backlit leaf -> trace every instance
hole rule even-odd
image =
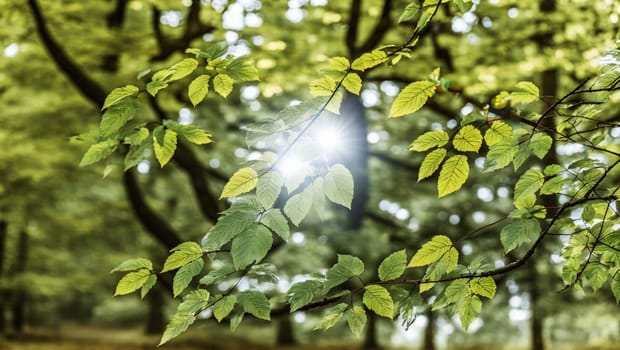
[[[288,242],[290,231],[289,225],[287,220],[280,210],[281,209],[270,209],[262,215],[261,222],[272,230],[286,242]]]
[[[170,76],[168,80],[172,81],[181,79],[189,75],[195,71],[198,66],[199,62],[195,59],[191,58],[186,58],[181,61],[175,64],[170,68],[174,73]]]
[[[217,321],[220,322],[227,316],[228,316],[233,309],[237,301],[237,297],[233,295],[229,295],[222,298],[215,303],[212,308],[213,314]]]
[[[426,132],[415,139],[410,145],[409,150],[413,151],[422,152],[430,149],[436,147],[441,147],[445,145],[449,142],[449,135],[445,131],[441,130],[435,130]]]
[[[244,167],[235,172],[228,181],[224,187],[219,199],[238,196],[244,193],[252,191],[256,186],[258,182],[258,176],[257,172],[253,169],[249,167]]]
[[[161,126],[157,126],[153,131],[153,149],[156,157],[161,167],[165,166],[169,162],[173,156],[176,150],[177,144],[177,134],[172,130],[165,128]]]
[[[406,249],[401,250],[393,253],[383,260],[379,266],[378,271],[378,276],[381,281],[386,281],[395,279],[400,277],[404,272],[407,266],[407,258]]]
[[[440,198],[452,193],[460,189],[467,179],[469,175],[469,167],[467,157],[463,155],[454,155],[446,160],[441,169],[438,181],[438,197]]]
[[[181,124],[175,121],[171,120],[164,121],[164,125],[168,128],[174,131],[178,134],[186,138],[190,142],[196,144],[205,144],[213,142],[211,138],[211,134],[207,133],[203,130],[195,125],[189,124]]]
[[[233,60],[226,68],[227,73],[234,81],[238,82],[255,81],[259,80],[259,74],[257,69],[252,62],[246,57],[240,57]]]
[[[325,194],[330,201],[350,209],[352,200],[353,199],[354,189],[353,176],[346,167],[341,164],[335,164],[329,168],[328,172],[325,177],[324,186]]]
[[[463,152],[478,152],[482,144],[482,136],[479,130],[470,124],[461,128],[454,137],[453,141],[453,145],[456,150]]]
[[[482,303],[478,297],[474,295],[469,295],[464,298],[459,304],[458,308],[459,316],[461,323],[464,329],[467,330],[472,321],[480,314],[482,307]]]
[[[386,53],[382,50],[377,49],[370,52],[366,52],[352,62],[351,66],[353,70],[363,71],[381,64],[387,61],[387,57]]]
[[[515,185],[514,194],[514,200],[516,200],[520,197],[529,195],[534,194],[543,186],[544,182],[544,176],[541,170],[535,169],[530,169],[525,172],[519,179]]]
[[[152,274],[150,270],[146,269],[141,269],[136,271],[130,272],[123,276],[119,281],[116,287],[114,295],[125,295],[133,292],[141,288],[147,281],[150,275]]]
[[[198,104],[204,100],[208,93],[209,89],[209,84],[210,76],[205,74],[197,77],[189,84],[188,89],[188,96],[190,100],[194,107]]]
[[[140,289],[140,295],[141,299],[145,299],[144,298],[156,283],[157,281],[157,277],[155,274],[151,274],[147,279],[143,286]]]
[[[104,141],[97,143],[91,146],[87,151],[82,158],[80,162],[80,166],[84,166],[92,164],[97,162],[110,156],[116,149],[118,145],[118,141],[113,139],[109,139]]]
[[[477,278],[473,278],[469,283],[469,286],[472,292],[473,293],[490,299],[494,298],[496,290],[496,286],[495,282],[492,277],[481,277]]]
[[[158,346],[161,346],[182,333],[187,330],[188,327],[193,324],[197,317],[190,315],[175,315],[168,323]]]
[[[437,235],[432,237],[432,239],[423,245],[415,254],[412,258],[408,266],[409,267],[416,267],[429,265],[438,261],[445,255],[449,253],[454,248],[450,238],[444,235]]]
[[[336,88],[337,82],[329,77],[323,77],[316,80],[310,84],[310,93],[314,96],[331,96],[334,92]]]
[[[136,95],[139,91],[139,88],[133,85],[126,85],[126,86],[118,88],[113,89],[107,96],[101,109],[103,110],[112,106],[118,103],[122,100],[128,97]]]
[[[232,92],[234,80],[230,76],[226,74],[221,73],[214,76],[212,80],[213,87],[215,91],[223,97],[226,97]]]
[[[201,273],[204,266],[204,261],[201,259],[197,259],[192,261],[186,265],[182,266],[176,273],[173,279],[173,296],[176,297],[185,290],[191,281],[194,277]]]
[[[260,177],[257,184],[256,191],[257,197],[259,201],[264,208],[271,208],[274,204],[278,197],[281,191],[284,181],[278,172],[273,171],[265,174]]]
[[[338,262],[335,264],[327,271],[326,276],[325,289],[328,290],[346,281],[350,278],[362,274],[364,271],[364,264],[361,259],[350,255],[338,255]]]
[[[534,243],[540,234],[541,230],[540,225],[537,219],[519,219],[521,220],[516,220],[510,223],[503,228],[500,233],[500,239],[505,253],[512,251],[520,245],[526,243]]]
[[[258,263],[265,257],[273,242],[273,237],[269,229],[261,225],[256,225],[250,227],[238,235],[233,239],[231,253],[234,265],[237,270],[242,269],[254,262]]]
[[[349,327],[351,331],[355,336],[360,337],[363,333],[363,329],[367,322],[367,318],[365,309],[360,306],[355,306],[347,312],[346,319]]]
[[[510,164],[513,160],[518,150],[518,146],[514,145],[510,142],[500,142],[492,145],[487,153],[484,165],[484,172],[489,172],[497,170],[505,167]]]
[[[418,182],[424,179],[433,175],[437,170],[447,154],[447,150],[443,148],[439,148],[432,151],[426,155],[420,167],[417,180]]]
[[[102,137],[108,137],[123,127],[127,122],[133,118],[140,105],[135,97],[131,97],[124,100],[120,103],[113,105],[104,112],[100,125],[100,133]]]
[[[315,325],[314,330],[318,330],[321,329],[326,330],[334,326],[342,317],[347,307],[347,304],[341,303],[333,307],[328,310],[326,315]]]
[[[290,309],[291,313],[297,310],[310,303],[314,298],[316,293],[320,290],[322,286],[321,282],[314,280],[307,280],[300,282],[296,283],[288,290]]]
[[[494,145],[499,143],[512,142],[513,135],[513,131],[512,127],[508,124],[502,121],[494,121],[486,131],[484,137],[486,144],[490,147]]]
[[[394,310],[394,303],[388,291],[384,287],[377,285],[369,285],[365,287],[365,291],[363,297],[363,304],[378,315],[391,319],[393,318]]]
[[[530,141],[530,147],[535,156],[539,158],[539,159],[543,159],[550,149],[552,145],[553,141],[551,137],[547,134],[542,132],[538,132],[533,135]]]
[[[421,9],[420,2],[418,1],[411,1],[405,8],[403,12],[400,16],[398,20],[398,23],[415,20],[418,16]]]
[[[202,257],[203,253],[201,247],[197,243],[193,242],[185,242],[172,249],[172,253],[166,260],[163,268],[161,272],[165,272],[176,269],[189,263]]]
[[[270,313],[271,309],[269,300],[267,298],[263,293],[256,291],[245,291],[237,294],[237,299],[238,303],[242,305],[244,311],[260,319],[266,320],[270,320]]]
[[[150,260],[143,258],[133,258],[135,259],[130,259],[123,262],[112,270],[111,273],[116,272],[122,272],[133,271],[138,270],[144,268],[150,270],[154,269],[152,263]]]
[[[432,81],[417,81],[419,82],[414,82],[408,85],[398,94],[391,107],[389,114],[389,118],[399,117],[416,112],[418,110],[425,104],[428,99],[434,95],[438,84]]]
[[[359,95],[360,92],[362,87],[362,81],[359,75],[355,73],[350,73],[345,76],[345,77],[342,82],[342,86],[348,91],[354,94]]]
[[[312,198],[313,200],[312,192],[307,188],[303,191],[295,195],[288,199],[284,207],[284,212],[294,225],[298,226],[301,222],[309,213],[312,205]]]

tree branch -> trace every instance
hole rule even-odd
[[[358,37],[360,16],[361,8],[361,0],[354,0],[351,2],[351,6],[349,10],[348,29],[346,34],[345,41],[348,51],[351,56],[355,56],[357,53],[356,42]]]

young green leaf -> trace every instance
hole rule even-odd
[[[157,281],[157,277],[155,274],[151,274],[147,279],[143,286],[140,289],[140,295],[141,299],[145,299],[144,298],[156,283]]]
[[[495,143],[490,147],[485,159],[484,168],[483,172],[489,172],[497,170],[505,167],[510,164],[513,160],[518,150],[518,146],[514,145],[510,142],[501,142],[499,143]]]
[[[421,135],[412,142],[408,150],[412,151],[423,152],[435,147],[441,147],[447,144],[449,140],[449,135],[445,131],[441,130],[435,130],[429,131]]]
[[[240,57],[233,60],[226,68],[227,73],[234,81],[238,82],[255,81],[259,80],[259,74],[257,68],[253,65],[252,61],[245,57]]]
[[[477,296],[473,295],[468,295],[459,303],[458,310],[461,323],[464,329],[466,330],[474,319],[480,314],[482,308],[482,304],[480,300]]]
[[[519,179],[515,185],[514,194],[514,200],[516,201],[521,197],[534,194],[543,186],[544,182],[544,175],[541,170],[535,169],[530,169],[525,172]]]
[[[403,12],[400,16],[398,20],[398,23],[412,21],[417,18],[421,9],[420,2],[416,1],[411,1],[405,8]]]
[[[207,58],[212,59],[218,58],[224,55],[228,50],[228,43],[225,41],[221,41],[213,44],[208,47],[204,52],[205,55],[206,53]]]
[[[170,69],[174,72],[168,79],[168,81],[173,81],[181,79],[189,75],[195,71],[198,66],[199,62],[195,59],[191,58],[186,58],[181,61],[173,65]]]
[[[266,320],[270,320],[270,313],[271,309],[269,300],[267,298],[263,293],[256,291],[245,291],[236,295],[238,303],[243,307],[244,311],[260,319]]]
[[[326,330],[332,327],[341,319],[343,315],[345,310],[347,309],[348,305],[344,303],[340,303],[333,307],[328,310],[326,315],[315,325],[314,330],[318,330],[321,329]]]
[[[219,199],[238,196],[244,193],[250,192],[257,186],[258,180],[258,176],[257,172],[253,169],[249,167],[244,167],[235,172],[228,181],[224,187]]]
[[[139,289],[146,283],[148,279],[151,274],[151,271],[147,269],[141,269],[136,271],[130,272],[121,278],[117,284],[114,296],[125,295],[133,292]]]
[[[325,76],[314,81],[310,85],[310,93],[314,96],[331,96],[334,92],[336,88],[337,82],[333,79],[329,77]]]
[[[165,166],[169,162],[173,156],[177,146],[177,134],[172,130],[165,128],[162,126],[157,126],[153,131],[153,149],[156,157],[159,162],[161,167]]]
[[[286,218],[282,213],[280,209],[271,209],[265,212],[261,218],[261,223],[269,228],[286,242],[287,242],[290,234],[290,230],[288,222]]]
[[[319,292],[322,287],[321,281],[313,280],[308,280],[296,283],[290,288],[288,292],[290,308],[291,313],[296,311],[308,304],[314,299],[315,293]]]
[[[125,98],[121,103],[113,105],[104,112],[100,125],[100,135],[105,138],[110,136],[123,127],[127,122],[133,118],[139,107],[139,103],[135,97]]]
[[[126,85],[126,86],[118,88],[113,89],[107,96],[104,101],[104,103],[101,109],[102,110],[106,109],[118,103],[124,99],[128,97],[136,95],[139,91],[139,88],[133,85]]]
[[[367,318],[365,309],[360,306],[355,306],[346,312],[346,319],[349,327],[351,331],[356,337],[360,337],[363,333],[363,329],[367,322]]]
[[[214,90],[223,97],[227,97],[232,91],[234,82],[230,76],[226,74],[221,73],[216,75],[212,78],[212,82]]]
[[[495,295],[496,290],[496,286],[495,282],[492,277],[481,277],[477,278],[473,278],[469,283],[469,287],[472,293],[491,299],[493,299]]]
[[[205,285],[211,285],[219,282],[223,280],[235,272],[234,268],[229,265],[225,265],[224,267],[214,270],[209,271],[208,274],[203,277],[199,280],[199,283]]]
[[[257,217],[259,213],[257,209],[255,212],[249,211],[233,211],[219,218],[217,224],[210,229],[203,239],[202,244],[203,248],[207,251],[215,250],[220,248],[234,238],[239,234],[255,223]]]
[[[190,100],[194,107],[198,104],[204,100],[208,93],[209,87],[209,81],[211,77],[205,74],[197,77],[189,84],[188,89],[188,96]]]
[[[173,279],[173,296],[175,297],[182,293],[189,284],[194,277],[201,273],[204,266],[204,261],[201,259],[197,259],[192,261],[186,265],[182,266],[176,273]]]
[[[389,118],[399,117],[416,112],[418,110],[425,104],[428,99],[434,95],[438,84],[432,81],[417,81],[408,85],[398,94],[391,107],[389,114]]]
[[[175,315],[168,323],[158,346],[162,345],[186,331],[189,326],[193,324],[197,317],[190,315]]]
[[[446,254],[454,254],[455,250],[458,257],[458,251],[454,248],[450,238],[444,235],[437,235],[432,237],[432,239],[423,245],[412,258],[408,266],[409,267],[416,267],[429,265],[438,261]]]
[[[151,261],[147,259],[143,258],[133,258],[135,259],[130,259],[123,262],[113,269],[110,273],[117,272],[125,272],[138,270],[142,269],[153,270],[153,266]]]
[[[433,302],[432,307],[433,311],[440,309],[448,305],[452,304],[457,303],[463,298],[469,294],[468,281],[464,279],[460,279],[451,282],[437,297]]]
[[[426,155],[420,167],[417,180],[418,182],[424,179],[433,175],[437,170],[447,154],[447,150],[444,148],[439,148],[432,151]]]
[[[146,88],[147,92],[152,96],[155,97],[160,90],[164,89],[170,85],[165,81],[159,80],[154,80],[148,83],[147,82]]]
[[[97,143],[91,146],[87,151],[82,158],[80,162],[80,166],[84,166],[92,164],[97,162],[110,156],[116,149],[118,145],[118,141],[113,139],[107,139],[107,140]]]
[[[522,244],[535,241],[540,234],[541,230],[538,220],[534,219],[519,219],[521,220],[516,220],[505,226],[500,233],[500,238],[505,254],[513,250]]]
[[[365,287],[365,291],[363,297],[363,302],[366,307],[374,312],[378,315],[391,319],[393,318],[394,310],[394,303],[388,291],[384,287],[377,285],[369,285]]]
[[[362,81],[360,77],[357,73],[350,73],[345,76],[345,77],[342,82],[342,86],[348,91],[358,96],[360,92],[362,87]]]
[[[271,208],[274,204],[280,194],[284,181],[278,172],[272,171],[261,176],[258,181],[256,190],[256,194],[259,201],[264,208]]]
[[[176,269],[189,263],[202,257],[203,253],[201,247],[197,243],[193,242],[185,242],[172,249],[172,253],[166,260],[163,268],[161,272],[165,272]]]
[[[307,187],[305,190],[289,198],[284,207],[284,212],[286,215],[294,225],[298,226],[301,222],[307,215],[310,211],[312,204],[312,193]]]
[[[232,243],[231,253],[235,269],[239,270],[244,268],[254,262],[258,263],[265,257],[273,242],[273,237],[269,229],[261,225],[250,226],[250,227],[235,237]]]
[[[324,188],[325,194],[330,201],[350,209],[352,200],[353,199],[354,189],[353,177],[347,168],[341,164],[335,164],[329,168],[328,172],[325,177]]]
[[[453,141],[453,145],[456,150],[463,152],[478,152],[482,144],[482,136],[480,132],[477,128],[470,124],[468,124],[461,128],[454,137]]]
[[[205,144],[213,142],[211,138],[211,134],[207,133],[195,125],[187,124],[184,125],[172,120],[165,120],[164,125],[169,129],[173,130],[178,134],[186,138],[190,142],[197,144]]]
[[[445,161],[440,172],[438,182],[438,197],[440,198],[457,191],[460,189],[467,179],[469,175],[469,167],[466,155],[454,155]]]
[[[228,316],[233,309],[237,301],[237,297],[233,295],[229,295],[222,298],[215,303],[212,308],[213,314],[217,321],[220,322],[227,316]]]
[[[352,62],[351,66],[353,70],[363,71],[381,64],[387,61],[387,54],[382,50],[377,49],[363,54]]]
[[[329,70],[331,70],[341,72],[347,72],[349,69],[351,65],[348,59],[344,57],[333,57],[328,59],[329,65]]]
[[[194,315],[200,312],[206,308],[209,304],[210,294],[206,289],[196,289],[187,294],[183,299],[183,300],[178,306],[176,312],[177,315]]]
[[[381,281],[386,281],[395,279],[400,277],[404,272],[407,266],[407,258],[406,249],[401,250],[393,253],[383,260],[379,266],[378,271],[378,276]]]
[[[491,147],[496,144],[501,143],[512,143],[513,135],[513,131],[512,127],[508,124],[502,121],[494,121],[486,131],[484,137],[487,146]]]
[[[535,156],[539,158],[539,159],[543,159],[550,149],[552,145],[553,141],[551,137],[545,133],[539,132],[533,135],[530,141],[530,147]]]
[[[364,272],[364,264],[361,259],[350,255],[338,255],[338,262],[329,269],[326,274],[325,290],[328,290],[348,280],[349,278],[360,275]]]

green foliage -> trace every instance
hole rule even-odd
[[[354,191],[353,177],[347,168],[341,164],[336,164],[329,168],[328,172],[325,177],[324,190],[325,188],[325,194],[330,201],[350,209]]]
[[[249,167],[245,167],[240,169],[233,174],[226,184],[220,196],[220,199],[225,198],[238,196],[238,195],[252,191],[256,187],[258,183],[258,176],[257,172],[253,169]]]
[[[374,312],[378,315],[391,319],[393,318],[394,310],[394,303],[388,291],[384,287],[377,285],[369,285],[365,287],[365,291],[363,295],[363,302],[366,307]]]
[[[407,257],[406,250],[404,249],[393,253],[382,261],[378,269],[378,276],[381,281],[387,281],[396,279],[400,277],[405,272],[407,265]]]
[[[469,166],[467,157],[463,155],[454,155],[447,159],[443,165],[439,175],[438,184],[438,197],[440,198],[457,191],[463,186],[469,175]]]
[[[344,313],[348,306],[344,303],[340,303],[333,307],[328,310],[326,315],[315,325],[314,329],[317,330],[321,329],[326,330],[332,327],[343,317]]]
[[[120,88],[116,88],[111,91],[105,99],[104,103],[101,110],[104,110],[119,103],[120,102],[129,97],[134,96],[139,92],[139,88],[133,85],[127,85]]]
[[[231,296],[226,296],[220,299],[214,304],[212,308],[214,317],[220,322],[231,313],[234,307],[237,302],[237,298],[233,295],[229,295]]]
[[[365,309],[360,306],[354,306],[346,312],[345,316],[350,329],[352,333],[358,337],[362,335],[365,326],[367,322],[367,318]]]
[[[242,269],[254,262],[258,263],[263,259],[271,247],[273,240],[271,232],[265,226],[257,225],[253,225],[239,234],[233,239],[231,253],[234,265],[236,269]]]
[[[244,311],[260,319],[266,320],[270,320],[270,313],[271,309],[269,301],[263,293],[255,291],[247,291],[236,294],[237,301],[243,308]]]
[[[358,257],[347,255],[338,255],[338,262],[331,267],[326,273],[325,290],[328,290],[347,281],[349,278],[361,275],[364,271],[364,263]]]
[[[409,148],[409,150],[421,152],[437,147],[441,147],[445,145],[449,142],[449,135],[445,131],[441,130],[432,130],[434,131],[429,131],[420,136],[415,140],[412,143]]]
[[[161,272],[165,272],[179,268],[195,260],[202,258],[203,253],[202,250],[198,244],[194,242],[185,242],[171,250],[172,254],[168,256],[164,264],[163,268]]]
[[[427,100],[435,94],[437,87],[437,83],[433,81],[419,81],[407,85],[397,96],[393,103],[389,113],[389,117],[399,117],[416,112],[427,102]]]
[[[482,144],[482,135],[478,129],[471,125],[466,125],[459,130],[453,139],[453,145],[455,149],[461,152],[478,152]]]

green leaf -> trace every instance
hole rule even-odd
[[[604,266],[597,264],[590,263],[584,268],[583,272],[582,277],[586,284],[589,285],[595,292],[599,289],[604,285],[608,278],[609,274]]]
[[[123,262],[113,269],[110,273],[117,272],[125,272],[139,270],[144,268],[151,271],[153,270],[153,266],[151,261],[147,259],[143,258],[133,258],[135,259],[130,259]]]
[[[391,107],[388,118],[399,117],[416,112],[418,110],[425,104],[428,99],[434,95],[438,84],[432,81],[417,81],[408,85],[398,94]]]
[[[126,171],[131,168],[139,164],[141,161],[145,159],[145,155],[147,150],[152,146],[152,143],[146,142],[148,140],[144,140],[144,142],[138,145],[134,144],[130,144],[129,151],[126,156],[124,162],[125,167],[124,170]],[[148,137],[148,130],[147,132],[147,139]]]
[[[199,62],[195,59],[191,58],[186,58],[175,64],[170,68],[174,72],[168,79],[169,81],[173,81],[181,79],[189,75],[195,71],[198,66]]]
[[[335,164],[329,168],[328,172],[325,177],[324,188],[325,194],[330,201],[350,209],[353,198],[354,190],[353,176],[345,166],[341,164]]]
[[[148,129],[144,127],[140,127],[140,128],[136,130],[128,136],[127,135],[126,142],[128,142],[132,145],[141,145],[147,140],[150,133]]]
[[[176,297],[185,290],[193,278],[199,274],[200,274],[204,266],[204,261],[201,259],[197,259],[192,261],[186,265],[182,266],[176,273],[173,279],[173,296]]]
[[[242,305],[244,311],[260,319],[266,320],[270,320],[270,313],[271,309],[269,301],[263,293],[255,291],[245,291],[237,294],[237,299],[238,303]]]
[[[346,72],[348,71],[350,67],[350,63],[348,59],[344,57],[333,57],[328,59],[329,65],[329,70],[331,70],[341,72]]]
[[[326,330],[332,327],[341,319],[343,315],[345,310],[347,309],[348,305],[344,303],[341,303],[336,305],[328,310],[326,315],[315,325],[314,330],[318,330],[321,329]]]
[[[504,248],[504,252],[507,253],[513,250],[523,243],[532,243],[537,239],[540,234],[541,230],[538,220],[534,219],[522,219],[520,220],[516,220],[510,223],[503,228],[500,233],[500,239]]]
[[[364,263],[357,257],[349,255],[338,255],[338,262],[329,269],[326,274],[326,281],[324,287],[326,291],[348,280],[349,278],[360,275],[364,272]]]
[[[530,95],[538,97],[540,93],[538,88],[534,83],[526,81],[520,81],[522,82],[518,82],[515,86],[525,92],[529,93]]]
[[[308,280],[296,283],[290,288],[288,292],[290,308],[291,313],[296,311],[308,304],[314,299],[316,293],[320,290],[322,286],[321,282],[314,280]]]
[[[127,122],[133,118],[139,107],[139,104],[136,97],[132,97],[126,99],[119,103],[109,108],[104,113],[100,125],[100,135],[105,138],[110,136],[123,127]]]
[[[170,321],[167,325],[162,337],[158,346],[162,345],[186,331],[189,326],[193,324],[196,319],[196,316],[186,315],[175,315]]]
[[[254,224],[258,215],[258,210],[254,212],[248,211],[234,211],[229,213],[222,217],[220,217],[216,225],[212,227],[203,239],[202,245],[205,250],[209,251],[219,249],[249,227]]]
[[[449,254],[453,254],[452,250],[456,251],[449,237],[442,235],[437,235],[432,237],[432,239],[423,245],[412,258],[408,266],[409,267],[416,267],[429,265],[438,261],[445,255]],[[458,252],[456,252],[456,253],[458,257]]]
[[[383,260],[379,266],[378,271],[378,276],[381,281],[387,281],[395,279],[400,277],[404,273],[407,266],[407,254],[405,249],[401,250],[393,253]]]
[[[136,271],[130,272],[121,278],[117,284],[114,296],[121,295],[125,295],[133,292],[137,290],[143,286],[147,281],[150,275],[151,275],[151,271],[147,269],[141,269]]]
[[[261,176],[258,181],[256,190],[256,194],[259,201],[264,208],[271,208],[274,204],[278,197],[281,191],[284,181],[278,172],[272,171]]]
[[[214,317],[220,322],[227,316],[232,312],[237,301],[236,295],[229,295],[231,296],[226,296],[219,300],[213,305],[212,309]]]
[[[97,143],[89,147],[89,148],[82,158],[80,162],[80,166],[84,166],[92,164],[97,162],[110,156],[116,149],[118,145],[118,141],[113,139],[109,139],[104,141]]]
[[[419,1],[411,1],[405,8],[403,12],[400,16],[398,20],[398,23],[406,22],[415,20],[418,16],[421,9],[421,7]]]
[[[333,79],[329,77],[325,76],[314,81],[310,85],[310,93],[314,96],[331,96],[334,92],[338,83]]]
[[[381,64],[387,61],[387,54],[382,50],[377,49],[363,54],[352,62],[351,66],[353,70],[363,71]]]
[[[205,74],[197,77],[189,84],[188,89],[188,96],[190,100],[194,107],[198,104],[204,100],[208,93],[209,87],[209,81],[211,77]]]
[[[143,299],[157,282],[157,277],[155,274],[151,274],[147,279],[143,286],[141,287],[140,291],[140,295],[141,299]]]
[[[190,142],[197,144],[205,144],[213,142],[211,138],[211,134],[207,133],[198,127],[194,125],[188,124],[184,125],[172,120],[165,120],[164,125],[169,129],[173,130],[178,134],[186,138]]]
[[[236,309],[230,319],[230,328],[231,332],[235,332],[237,328],[238,328],[242,321],[245,313],[242,311],[236,311]]]
[[[556,194],[560,192],[566,181],[562,176],[555,176],[545,181],[544,185],[542,186],[540,190],[540,194],[544,195],[549,194]]]
[[[363,304],[378,315],[391,319],[393,318],[394,310],[394,304],[390,294],[384,287],[377,285],[370,285],[365,287],[365,291],[363,297]]]
[[[103,110],[112,106],[118,103],[124,99],[131,96],[137,95],[139,88],[133,85],[126,85],[126,86],[118,88],[113,89],[107,96],[101,109]]]
[[[489,172],[497,170],[505,167],[510,164],[513,160],[518,150],[518,147],[510,142],[500,142],[492,145],[487,153],[484,165],[484,172]]]
[[[520,91],[511,92],[508,96],[503,99],[510,102],[511,106],[514,106],[518,104],[528,104],[534,102],[538,100],[540,95],[539,90],[534,84],[530,82],[523,81],[516,84],[516,86]]]
[[[459,304],[458,309],[460,320],[463,327],[466,330],[474,319],[480,314],[482,307],[482,303],[478,297],[474,295],[469,295],[464,298]]]
[[[173,156],[177,146],[177,134],[173,131],[162,126],[157,126],[153,131],[153,149],[156,157],[159,162],[161,167],[165,166],[169,162]]]
[[[611,291],[614,296],[616,300],[617,304],[620,303],[620,274],[616,273],[610,284]]]
[[[288,242],[290,231],[288,222],[286,218],[279,209],[270,209],[262,215],[261,222],[276,233],[280,237],[286,242]]]
[[[539,132],[533,135],[530,141],[529,145],[534,155],[540,159],[543,159],[550,149],[552,145],[553,141],[551,137],[545,133]]]
[[[259,80],[259,74],[257,68],[253,65],[252,61],[245,57],[240,57],[233,60],[226,68],[227,73],[235,82],[255,81]]]
[[[202,311],[208,306],[210,297],[210,293],[205,289],[196,289],[187,294],[183,299],[183,300],[178,306],[176,312],[177,315],[194,315]]]
[[[237,270],[242,269],[254,262],[258,263],[266,256],[273,242],[273,237],[269,229],[264,226],[258,225],[250,227],[235,237],[232,243],[231,256],[232,254],[233,264]]]
[[[432,130],[434,131],[429,131],[421,135],[412,142],[409,148],[410,151],[414,151],[421,152],[428,150],[435,147],[441,147],[447,144],[449,140],[449,135],[445,131],[441,130]]]
[[[172,249],[172,253],[166,260],[163,268],[161,272],[165,272],[176,269],[185,265],[193,261],[201,258],[203,254],[201,247],[197,243],[193,242],[185,242]]]
[[[207,48],[204,53],[206,54],[208,59],[214,59],[223,56],[228,50],[228,45],[226,41],[219,41],[221,42],[214,43]]]
[[[149,94],[154,97],[155,97],[160,90],[164,89],[170,85],[166,82],[161,80],[153,80],[146,85],[146,89]]]
[[[224,187],[219,199],[238,196],[244,193],[250,192],[257,186],[258,180],[258,176],[257,172],[253,169],[249,167],[244,167],[235,172],[228,181]]]
[[[432,151],[426,155],[420,167],[417,180],[418,182],[424,179],[433,175],[437,170],[447,154],[447,150],[443,148],[439,148]]]
[[[214,76],[212,80],[213,87],[215,91],[223,97],[227,97],[232,91],[234,82],[230,76],[226,74],[221,73]]]
[[[513,161],[514,171],[516,172],[525,162],[530,156],[532,152],[531,148],[526,143],[522,143],[519,147],[517,152],[514,157]]]
[[[552,164],[547,166],[546,166],[543,172],[545,176],[555,176],[567,170],[564,167],[557,164]]]
[[[493,299],[495,295],[496,290],[496,286],[495,282],[492,277],[482,277],[478,278],[474,278],[468,283],[472,293],[491,299]]]
[[[350,73],[345,76],[345,77],[342,82],[342,86],[348,91],[358,96],[360,92],[362,87],[362,80],[358,74],[354,73]]]
[[[496,144],[501,143],[512,143],[513,135],[513,131],[512,127],[508,124],[502,121],[494,121],[486,131],[484,137],[487,146],[491,147]]]
[[[199,283],[205,285],[211,285],[219,282],[231,275],[234,271],[235,272],[233,267],[229,265],[225,265],[225,266],[216,270],[212,270],[206,275],[199,280]]]
[[[544,182],[544,176],[541,170],[535,169],[530,169],[525,172],[519,179],[515,185],[514,194],[514,200],[516,201],[521,197],[534,194],[543,186]]]
[[[451,282],[437,297],[433,302],[432,307],[433,311],[440,309],[448,305],[456,303],[469,294],[468,285],[468,281],[464,279],[460,279]]]
[[[467,179],[469,175],[469,167],[467,157],[464,155],[454,155],[445,161],[440,172],[438,182],[438,197],[440,198],[457,191],[460,189]]]
[[[351,331],[356,337],[360,337],[363,333],[364,328],[367,322],[367,318],[365,309],[360,306],[354,306],[353,308],[347,311],[346,319],[349,327]]]
[[[463,152],[478,152],[482,144],[482,136],[479,130],[470,124],[461,128],[454,137],[453,141],[453,145],[456,150]]]
[[[306,217],[310,210],[312,205],[312,192],[307,188],[303,191],[295,195],[288,199],[284,207],[284,212],[294,225],[299,226],[302,220]]]

